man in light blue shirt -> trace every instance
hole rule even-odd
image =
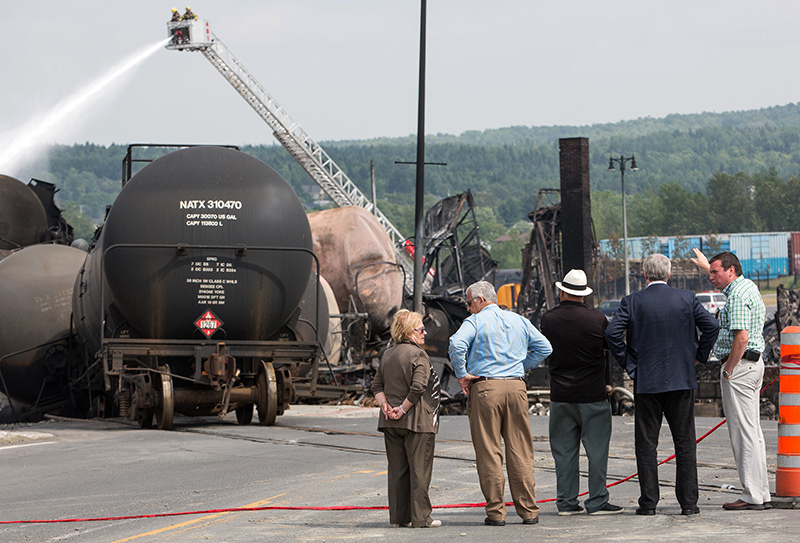
[[[471,314],[450,339],[449,353],[451,364],[464,392],[468,397],[470,427],[481,489],[486,500],[486,525],[505,526],[506,511],[504,497],[503,452],[500,439],[505,443],[509,486],[517,514],[523,519],[523,524],[537,524],[539,509],[535,502],[534,453],[528,411],[527,392],[524,380],[525,371],[538,365],[553,351],[550,343],[528,320],[518,314],[500,309],[497,305],[497,295],[492,285],[484,280],[470,286],[466,292],[468,309]]]

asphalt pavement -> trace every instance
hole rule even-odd
[[[142,430],[125,420],[85,421],[54,419],[39,423],[0,426],[0,521],[106,518],[99,521],[16,524],[0,524],[0,542],[146,542],[359,541],[453,540],[506,542],[527,538],[558,541],[746,541],[751,542],[800,541],[800,511],[790,509],[732,512],[721,509],[724,502],[736,500],[738,480],[732,459],[726,424],[721,426],[698,445],[701,514],[683,517],[674,495],[674,461],[660,466],[661,498],[656,516],[635,516],[638,482],[634,478],[611,487],[611,502],[625,508],[623,515],[558,517],[555,505],[555,477],[547,437],[547,416],[531,416],[536,456],[536,492],[541,507],[540,524],[525,527],[510,507],[506,527],[485,527],[483,507],[447,507],[482,502],[466,416],[444,416],[437,439],[431,497],[443,527],[430,529],[390,528],[387,511],[367,509],[386,505],[386,466],[382,435],[376,431],[377,409],[342,406],[294,406],[271,427],[239,426],[231,415],[225,419],[176,417],[175,431]],[[635,474],[632,417],[614,417],[608,473],[609,484]],[[774,489],[778,422],[762,421],[767,442],[768,464]],[[664,425],[659,456],[664,459],[673,453],[669,429]],[[697,418],[698,437],[722,422],[718,418]],[[295,507],[299,509],[228,510],[242,508]],[[178,516],[151,516],[189,512]]]

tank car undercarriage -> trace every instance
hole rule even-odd
[[[274,425],[277,416],[283,414],[289,403],[295,400],[295,390],[292,381],[292,369],[302,364],[318,365],[319,347],[311,343],[278,341],[266,342],[223,342],[162,341],[126,339],[110,339],[105,342],[102,351],[106,396],[119,406],[119,415],[138,422],[141,428],[151,428],[154,418],[158,429],[171,429],[175,412],[190,416],[216,415],[221,418],[234,410],[239,424],[250,424],[256,409],[260,425]],[[109,406],[101,405],[98,414],[102,416]]]

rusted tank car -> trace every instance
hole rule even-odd
[[[314,251],[319,258],[321,274],[329,282],[341,312],[354,311],[367,313],[374,333],[384,332],[389,328],[393,314],[402,307],[404,277],[391,241],[383,228],[373,215],[360,207],[342,207],[308,214],[308,218],[313,236]]]

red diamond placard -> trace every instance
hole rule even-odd
[[[222,326],[223,322],[210,310],[206,310],[194,323],[195,325],[207,338],[210,337]]]

